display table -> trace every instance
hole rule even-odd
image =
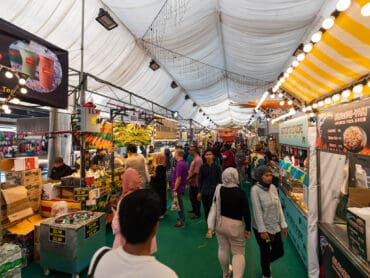
[[[90,219],[74,224],[60,223],[61,217],[49,219],[40,225],[40,265],[43,267],[45,276],[49,274],[51,269],[71,274],[74,277],[78,277],[80,272],[88,266],[92,257],[96,250],[105,245],[105,214],[98,212],[75,212],[76,214],[87,213]],[[67,214],[61,218],[68,219],[71,214]]]
[[[279,194],[284,213],[285,218],[288,226],[288,233],[292,241],[292,242],[306,267],[307,267],[307,220],[304,216],[305,214],[290,198],[286,196],[286,194],[283,190],[279,189]]]

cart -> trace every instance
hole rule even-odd
[[[57,223],[59,218],[54,218],[44,221],[40,226],[40,264],[44,271],[44,275],[49,276],[51,269],[70,274],[74,277],[78,278],[80,272],[87,268],[93,255],[97,249],[105,245],[105,235],[106,231],[105,224],[105,214],[98,212],[89,212],[91,216],[90,219],[78,224],[67,224]]]

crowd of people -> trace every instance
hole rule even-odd
[[[162,153],[155,153],[155,169],[150,176],[146,168],[144,156],[137,153],[138,148],[134,145],[127,146],[128,155],[122,180],[122,192],[112,224],[112,228],[115,238],[113,249],[103,248],[97,251],[93,258],[89,269],[90,277],[134,277],[129,275],[135,273],[135,277],[177,277],[176,273],[158,261],[151,255],[157,251],[156,236],[160,219],[165,217],[168,201],[176,202],[178,217],[174,228],[183,228],[186,224],[186,216],[184,204],[184,196],[187,186],[191,205],[190,219],[202,218],[201,207],[204,211],[203,215],[207,223],[206,238],[210,239],[215,235],[218,242],[218,257],[223,277],[230,277],[232,269],[232,277],[243,277],[245,266],[245,239],[250,240],[252,228],[260,250],[260,260],[263,277],[271,277],[270,263],[284,255],[282,237],[287,236],[287,226],[276,189],[277,184],[273,184],[273,169],[268,165],[274,165],[274,158],[263,144],[257,144],[251,152],[242,145],[235,146],[217,144],[202,151],[196,146],[186,147],[177,146],[173,154],[168,148]],[[253,213],[252,218],[246,192],[239,186],[246,181],[251,182],[251,206]],[[167,190],[171,191],[172,198],[167,199]]]

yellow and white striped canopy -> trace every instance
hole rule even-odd
[[[307,103],[329,96],[359,79],[364,76],[368,75],[370,71],[370,17],[361,15],[361,8],[370,1],[364,0],[357,0],[352,2],[351,6],[346,12],[341,12],[335,20],[334,26],[323,34],[321,39],[306,56],[304,60],[298,65],[285,81],[282,85],[282,88],[291,94]],[[365,95],[370,90],[366,85],[366,90]]]

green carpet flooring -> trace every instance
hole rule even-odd
[[[175,270],[179,277],[184,278],[197,278],[222,277],[222,273],[217,256],[217,250],[218,246],[216,237],[209,240],[205,238],[207,228],[205,220],[191,220],[188,214],[185,228],[177,229],[173,227],[177,217],[177,213],[168,210],[165,218],[161,220],[159,231],[157,235],[158,251],[156,254],[157,259]],[[286,277],[302,278],[307,277],[305,268],[299,257],[289,237],[284,240],[285,256],[272,264],[272,274],[273,278]],[[259,250],[253,234],[250,239],[246,241],[246,267],[244,277],[262,277],[261,270],[259,263]],[[22,270],[22,277],[25,278],[43,277],[43,272],[40,266],[36,263],[32,263]],[[108,246],[112,246],[113,238],[112,231],[107,228],[107,233],[106,242]],[[70,277],[72,276],[54,271],[47,277]],[[190,209],[190,205],[187,194],[184,199],[186,210]],[[86,277],[86,271],[81,273],[80,277]],[[249,193],[249,188],[245,186],[245,190]]]

